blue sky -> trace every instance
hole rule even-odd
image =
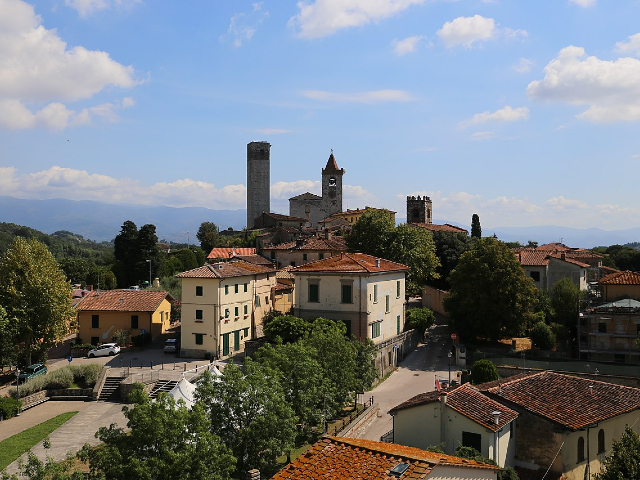
[[[64,198],[122,203],[238,209],[245,207],[246,143],[265,139],[271,143],[272,210],[288,214],[288,198],[305,191],[319,192],[320,171],[333,148],[339,166],[346,169],[344,208],[375,206],[396,210],[404,218],[406,195],[428,194],[434,202],[434,219],[469,225],[472,213],[479,213],[483,227],[551,225],[627,229],[640,224],[640,0],[565,0],[513,1],[501,0],[365,0],[249,1],[49,0],[38,1],[0,0],[0,194],[24,198]]]

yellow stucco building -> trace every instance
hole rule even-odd
[[[173,299],[167,291],[131,290],[107,290],[103,291],[93,291],[82,299],[76,306],[78,327],[78,337],[82,343],[88,343],[97,344],[111,341],[112,336],[116,331],[129,329],[132,336],[140,335],[143,331],[151,333],[153,338],[165,332],[170,326],[171,303]]]

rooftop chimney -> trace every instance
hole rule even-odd
[[[380,260],[378,257],[375,261],[375,264],[376,268],[380,268]]]

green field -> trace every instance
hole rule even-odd
[[[78,411],[74,411],[61,414],[46,421],[8,438],[0,442],[0,471],[4,469],[13,462],[41,441],[75,415]]]

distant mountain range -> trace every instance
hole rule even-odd
[[[216,210],[199,207],[188,207],[180,208],[164,206],[116,205],[92,201],[78,201],[63,199],[39,200],[28,200],[5,196],[0,196],[0,222],[8,222],[26,226],[48,233],[64,230],[79,234],[88,239],[99,241],[111,241],[119,233],[121,225],[127,220],[133,221],[138,227],[150,223],[155,225],[158,238],[178,242],[186,242],[188,233],[190,243],[197,243],[195,235],[201,223],[207,221],[213,222],[221,229],[231,228],[240,229],[245,226],[246,210]],[[640,227],[622,230],[607,231],[597,228],[582,229],[556,226],[518,227],[497,227],[493,228],[482,225],[483,236],[495,235],[503,241],[518,241],[525,244],[530,240],[540,243],[561,242],[570,247],[591,248],[597,246],[606,246],[640,241]],[[449,223],[470,230],[469,226],[445,220],[435,219],[434,223],[440,224]],[[397,218],[398,224],[407,220],[402,218]]]

